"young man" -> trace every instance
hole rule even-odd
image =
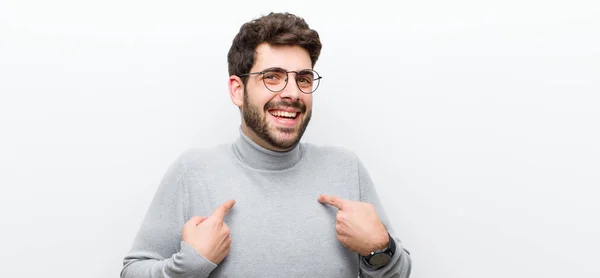
[[[239,107],[242,117],[240,136],[233,144],[187,151],[168,169],[149,208],[129,254],[125,257],[121,277],[405,277],[409,277],[412,261],[385,214],[369,175],[360,160],[350,151],[332,147],[322,147],[299,142],[311,118],[313,93],[322,79],[313,69],[322,48],[317,32],[309,28],[303,19],[290,14],[271,13],[243,25],[234,40],[228,55],[229,71],[229,91],[232,102]]]

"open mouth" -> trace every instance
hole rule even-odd
[[[269,110],[268,113],[275,117],[279,119],[297,119],[300,114],[301,113],[297,111],[293,111],[275,110]]]

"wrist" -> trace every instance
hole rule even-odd
[[[394,241],[390,234],[386,232],[388,240],[387,241],[387,245],[381,249],[377,249],[373,250],[366,256],[361,254],[362,259],[367,266],[373,269],[378,269],[387,265],[390,263],[396,251],[396,246]]]
[[[389,234],[386,229],[381,234],[377,243],[377,244],[374,249],[376,250],[383,249],[389,246],[390,241],[391,239]]]
[[[371,255],[372,252],[376,250],[381,250],[386,249],[389,245],[390,241],[390,237],[389,234],[385,228],[383,231],[378,233],[379,234],[373,234],[369,241],[367,241],[364,249],[357,253],[364,257]]]
[[[381,224],[381,228],[379,229],[376,238],[375,236],[372,245],[371,250],[368,251],[370,252],[374,250],[379,250],[387,248],[389,244],[390,240],[390,236],[385,225]]]

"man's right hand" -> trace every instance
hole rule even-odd
[[[235,204],[235,200],[230,200],[220,205],[209,217],[204,217],[194,216],[185,224],[182,230],[182,239],[186,242],[194,247],[197,252],[210,261],[216,264],[220,263],[230,251],[231,240],[229,227],[223,221],[224,217]]]

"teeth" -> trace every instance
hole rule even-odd
[[[270,113],[274,116],[280,117],[295,118],[297,114],[296,112],[289,112],[281,111],[277,110],[279,111],[271,111]]]

